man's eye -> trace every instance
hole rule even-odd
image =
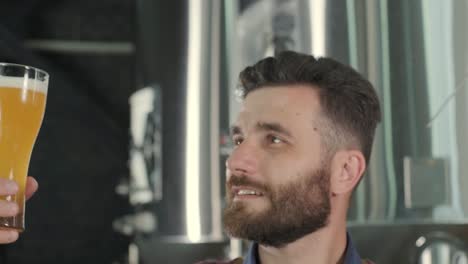
[[[268,138],[269,142],[274,144],[278,144],[283,142],[284,141],[279,138],[275,136],[271,135],[269,135]]]
[[[234,137],[236,138],[233,138],[233,144],[236,146],[240,145],[243,141],[243,139],[238,137]]]

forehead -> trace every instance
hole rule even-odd
[[[318,90],[313,87],[307,86],[298,86],[287,86],[264,87],[249,93],[243,102],[237,121],[238,125],[245,126],[252,125],[257,122],[277,122],[293,128],[296,124],[301,125],[311,124],[319,118],[320,110],[320,104]]]

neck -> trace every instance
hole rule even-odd
[[[344,256],[347,244],[346,225],[346,209],[343,213],[332,213],[329,218],[329,222],[327,226],[301,238],[280,248],[271,247],[259,245],[258,250],[260,261],[261,264],[275,264],[284,263],[295,264],[312,263],[323,264],[338,263],[340,264],[344,262]]]

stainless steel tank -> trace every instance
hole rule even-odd
[[[441,256],[463,256],[468,241],[466,212],[468,208],[468,180],[464,175],[468,168],[464,159],[468,151],[468,109],[465,103],[468,96],[466,85],[468,64],[467,3],[463,1],[407,0],[240,0],[234,1],[198,0],[160,1],[138,0],[138,43],[140,87],[157,86],[161,92],[161,175],[158,193],[152,202],[158,229],[149,236],[137,238],[147,261],[183,263],[206,257],[227,256],[226,239],[222,234],[221,213],[223,202],[224,171],[221,143],[229,122],[233,121],[239,106],[234,94],[239,71],[260,59],[287,48],[319,56],[330,56],[354,67],[373,83],[380,97],[383,113],[383,120],[377,131],[373,152],[367,173],[353,197],[348,221],[349,229],[362,255],[380,263],[424,263],[420,256],[435,256],[431,263],[447,263]],[[435,232],[454,238],[431,244],[421,243],[421,237],[430,238]],[[242,253],[242,243],[230,241],[231,257]]]
[[[159,130],[149,131],[150,135],[158,132],[160,145],[149,151],[157,152],[161,160],[153,169],[158,173],[148,175],[153,195],[151,200],[134,206],[143,209],[153,211],[156,223],[154,232],[139,233],[135,238],[143,262],[154,263],[189,263],[212,256],[223,256],[227,239],[222,233],[221,214],[223,199],[224,171],[221,167],[220,142],[222,127],[220,110],[223,106],[221,77],[222,69],[222,1],[210,0],[188,0],[166,1],[137,0],[137,71],[139,87],[157,89],[161,104],[156,107],[161,120]]]
[[[246,8],[239,12],[234,20],[232,51],[236,54],[231,74],[233,78],[245,66],[283,49],[291,49],[319,56],[329,56],[354,67],[373,83],[380,97],[383,113],[383,120],[377,130],[372,156],[366,175],[354,195],[348,219],[349,228],[362,255],[381,263],[430,263],[418,261],[422,254],[426,257],[433,253],[438,256],[431,259],[432,263],[450,263],[450,254],[439,254],[442,246],[418,247],[416,241],[435,232],[444,233],[460,242],[453,246],[457,254],[466,253],[466,212],[468,205],[466,171],[465,153],[468,149],[468,134],[466,101],[467,97],[467,36],[466,1],[448,1],[426,0],[415,1],[395,0],[390,1],[356,0],[287,0],[265,1],[238,1]],[[238,104],[232,100],[230,117],[233,121]]]

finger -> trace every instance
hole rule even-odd
[[[10,202],[2,200],[0,200],[0,217],[9,217],[18,215],[19,209],[18,205],[14,202]]]
[[[38,183],[33,177],[29,176],[27,179],[25,193],[26,199],[28,199],[37,191],[38,187]]]
[[[16,194],[18,190],[18,186],[17,183],[11,180],[0,178],[0,195],[12,195]]]
[[[17,231],[9,230],[0,230],[0,244],[6,244],[15,242],[18,239],[19,235]]]

